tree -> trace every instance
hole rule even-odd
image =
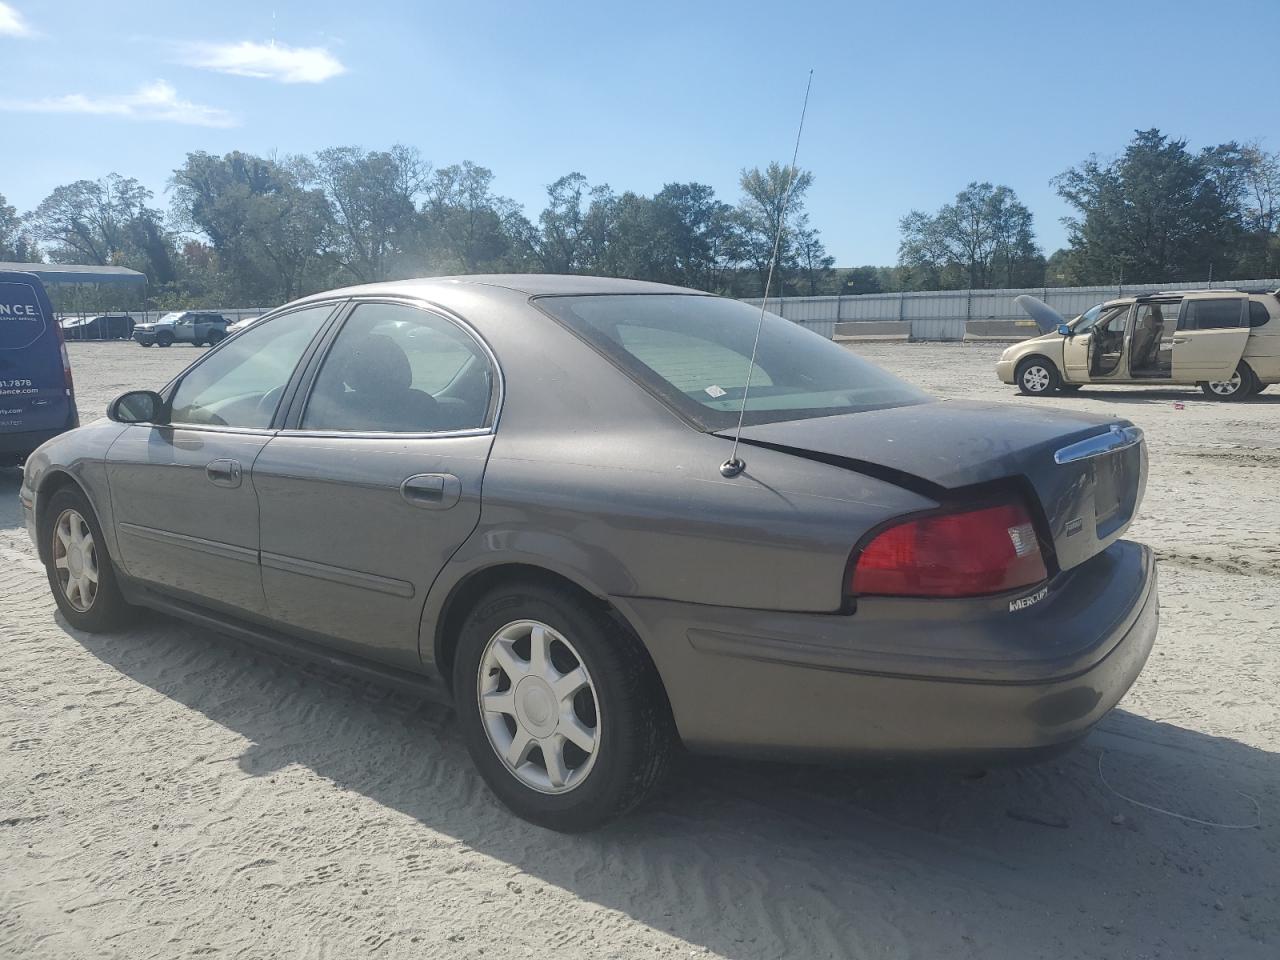
[[[1258,143],[1240,144],[1232,142],[1204,151],[1210,173],[1217,182],[1223,194],[1233,203],[1240,228],[1239,246],[1235,271],[1237,277],[1276,276],[1280,271],[1280,153],[1268,153]]]
[[[369,152],[357,147],[336,147],[317,152],[315,162],[316,178],[332,210],[335,233],[334,255],[343,269],[361,282],[382,281],[403,270],[407,261],[423,262],[422,240],[417,206],[426,187],[431,168],[414,148],[397,145],[386,151]]]
[[[169,283],[174,277],[172,237],[163,229],[161,212],[148,206],[154,194],[136,180],[113,173],[99,180],[82,180],[55,188],[26,219],[35,240],[50,245],[50,254],[55,261],[127,266],[144,271],[154,283]]]
[[[516,202],[496,194],[491,190],[494,176],[491,170],[468,161],[438,169],[427,187],[427,199],[424,211],[437,254],[445,258],[450,272],[475,272],[483,269],[494,270],[512,266],[518,258],[516,250],[529,227]]]
[[[729,258],[738,245],[733,207],[715,198],[714,189],[704,183],[667,183],[653,198],[651,229],[654,235],[655,249],[650,262],[650,278],[665,282],[713,291],[722,289],[726,269],[730,266]]]
[[[880,268],[873,266],[860,266],[843,271],[844,275],[841,284],[840,293],[852,295],[881,293],[883,289]]]
[[[535,254],[543,269],[548,272],[569,274],[587,271],[593,260],[600,257],[602,250],[588,250],[587,218],[588,210],[583,208],[584,199],[593,198],[605,203],[610,193],[608,185],[592,188],[583,174],[574,171],[558,179],[547,188],[548,204],[540,214],[538,235],[531,238]],[[597,231],[606,215],[605,210],[597,209],[593,226]]]
[[[309,162],[297,158],[278,161],[233,151],[221,158],[204,152],[191,153],[172,177],[174,217],[182,228],[205,236],[214,250],[220,269],[229,272],[231,288],[244,298],[264,303],[291,299],[320,285],[324,257],[331,248],[333,217],[324,193],[316,184],[316,170]]]
[[[1053,180],[1059,195],[1076,209],[1076,215],[1063,219],[1069,234],[1071,275],[1080,283],[1176,281],[1207,277],[1215,269],[1220,277],[1235,268],[1242,226],[1231,195],[1231,176],[1225,176],[1218,147],[1193,155],[1184,140],[1172,140],[1154,129],[1137,132],[1120,157],[1104,164],[1095,154],[1077,168],[1071,168]]]
[[[8,204],[3,194],[0,194],[0,261],[27,262],[38,261],[39,257],[31,238],[25,232],[22,220],[18,215],[16,208]]]
[[[807,284],[812,288],[818,276],[828,271],[833,261],[826,255],[817,232],[810,228],[804,206],[804,195],[812,184],[813,176],[809,172],[771,162],[765,169],[755,168],[741,171],[740,182],[743,195],[737,209],[736,248],[731,255],[754,271],[759,282],[757,290],[763,293],[777,244],[777,256],[774,274],[776,283],[769,295],[779,294],[794,286],[802,271]]]
[[[908,269],[927,285],[942,289],[964,287],[973,289],[1020,285],[1030,282],[1039,283],[1043,275],[1043,258],[1034,238],[1032,214],[1009,187],[972,182],[949,204],[945,204],[933,216],[914,209],[900,223],[899,265]]]

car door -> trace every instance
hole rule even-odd
[[[1177,329],[1172,342],[1173,379],[1182,382],[1216,381],[1229,379],[1235,371],[1244,351],[1249,336],[1248,299],[1245,295],[1214,294],[1210,296],[1184,298],[1178,317]]]
[[[168,422],[162,425],[138,424],[127,426],[109,450],[106,466],[122,566],[130,576],[213,605],[261,615],[267,613],[259,568],[258,504],[252,481],[252,465],[273,434],[273,420],[292,376],[336,307],[332,302],[279,315],[192,365],[167,392]]]
[[[1082,383],[1114,377],[1122,367],[1120,363],[1130,305],[1122,304],[1101,310],[1091,323],[1082,321],[1076,325],[1071,336],[1067,337],[1063,345],[1064,370],[1069,381]]]
[[[479,520],[482,476],[492,443],[500,380],[494,356],[472,331],[457,320],[406,302],[365,301],[354,304],[313,366],[285,428],[264,447],[253,469],[259,505],[264,592],[272,618],[315,639],[394,663],[417,665],[420,616],[428,589],[449,558],[473,531]]]

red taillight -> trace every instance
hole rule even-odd
[[[851,592],[860,595],[959,597],[997,593],[1033,584],[1046,578],[1047,572],[1033,525],[1027,510],[1020,503],[909,519],[878,534],[856,557],[850,584]]]

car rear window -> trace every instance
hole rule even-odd
[[[1266,306],[1262,302],[1256,301],[1251,301],[1249,305],[1249,323],[1250,327],[1260,327],[1268,323],[1271,318]]]
[[[764,314],[754,368],[750,363],[761,310],[740,302],[711,296],[646,294],[541,297],[534,302],[593,346],[617,366],[704,430],[722,430],[737,424],[749,368],[752,372],[744,423],[753,424],[828,416],[924,402],[932,398],[861,358],[843,346],[771,313]]]

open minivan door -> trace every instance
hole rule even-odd
[[[1243,355],[1249,337],[1248,300],[1246,294],[1214,293],[1183,298],[1179,313],[1177,327],[1172,343],[1172,371],[1174,380],[1183,382],[1224,381],[1232,377]]]

